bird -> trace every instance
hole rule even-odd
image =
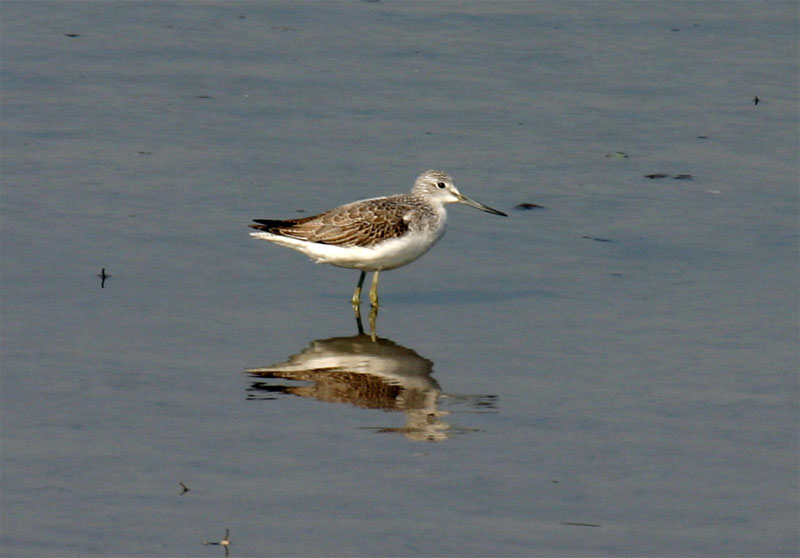
[[[378,284],[380,272],[410,264],[424,254],[444,235],[447,216],[445,205],[452,203],[461,203],[491,214],[508,216],[503,212],[477,202],[460,193],[450,176],[444,171],[428,170],[418,176],[410,193],[365,199],[349,203],[313,216],[284,220],[256,219],[248,226],[259,232],[250,232],[251,236],[299,251],[319,263],[360,270],[360,276],[351,301],[355,310],[360,304],[362,287],[367,272],[374,272],[369,295],[371,306],[378,309]]]

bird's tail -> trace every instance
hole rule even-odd
[[[275,233],[279,233],[279,229],[286,228],[291,228],[298,220],[279,220],[255,219],[253,224],[247,225],[251,228],[262,231]]]

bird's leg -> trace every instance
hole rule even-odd
[[[358,335],[364,335],[364,330],[360,312],[360,306],[354,306],[353,308],[357,325]]]
[[[352,304],[356,309],[360,304],[361,290],[365,279],[366,273],[365,271],[361,271],[360,277],[352,299]]]
[[[377,337],[376,330],[376,322],[378,311],[378,306],[371,306],[369,317],[370,333],[371,342],[375,342]]]
[[[370,301],[372,306],[376,308],[379,306],[378,301],[378,296],[377,292],[379,279],[379,275],[380,271],[376,270],[373,276],[372,283],[370,291]]]

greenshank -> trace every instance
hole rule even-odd
[[[477,202],[460,193],[450,176],[443,171],[429,170],[418,176],[410,193],[360,200],[305,218],[281,220],[257,219],[249,226],[259,232],[250,232],[251,236],[269,241],[304,253],[317,263],[325,263],[344,268],[359,269],[361,273],[351,302],[356,309],[360,304],[361,290],[367,272],[374,272],[370,293],[370,301],[373,308],[378,308],[378,281],[380,272],[396,268],[413,262],[429,250],[444,234],[447,215],[445,205],[451,203],[462,203],[495,215],[508,216],[502,212]]]

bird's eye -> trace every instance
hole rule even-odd
[[[437,184],[438,188],[443,189],[447,186],[446,185],[444,182],[438,182]]]

